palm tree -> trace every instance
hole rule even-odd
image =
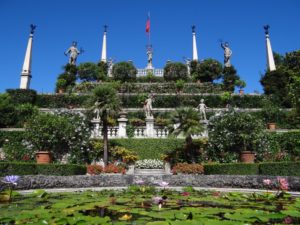
[[[171,124],[174,125],[170,127],[170,133],[176,136],[181,136],[185,137],[186,144],[185,149],[185,160],[187,161],[191,160],[194,164],[195,160],[195,155],[193,149],[193,144],[192,135],[197,135],[203,132],[204,128],[202,124],[200,122],[200,118],[201,120],[199,113],[192,108],[178,108],[171,117]]]
[[[117,114],[120,109],[120,100],[118,97],[117,92],[111,85],[107,84],[105,85],[101,85],[94,89],[92,98],[92,102],[94,105],[93,109],[98,109],[99,111],[99,115],[101,119],[102,123],[103,145],[104,145],[103,150],[104,151],[103,156],[104,162],[106,166],[108,163],[108,117]]]

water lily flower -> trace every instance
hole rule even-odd
[[[10,176],[5,176],[5,177],[3,181],[5,183],[17,185],[17,181],[19,178],[19,176],[12,175]]]
[[[277,179],[279,183],[279,188],[284,191],[286,191],[290,188],[288,187],[289,185],[288,181],[284,178],[277,178]]]
[[[118,219],[121,220],[130,220],[132,217],[132,215],[130,215],[124,214],[123,216]]]
[[[152,198],[153,202],[156,204],[158,204],[163,201],[162,197],[156,196]]]
[[[267,186],[271,184],[271,180],[269,179],[264,179],[263,182],[263,184]]]
[[[139,185],[143,185],[145,182],[142,180],[137,180],[136,179],[135,184]]]
[[[160,186],[164,188],[168,186],[170,184],[167,182],[161,181],[159,184]]]

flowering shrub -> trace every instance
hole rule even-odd
[[[203,174],[204,172],[204,167],[202,165],[198,164],[179,163],[175,165],[172,170],[173,174],[181,173],[188,174]]]
[[[117,146],[115,146],[115,147],[111,149],[113,155],[115,159],[120,160],[124,163],[134,163],[138,158],[137,154],[136,153],[129,150],[123,147]]]
[[[135,166],[136,168],[143,169],[162,169],[164,168],[164,164],[163,161],[156,159],[143,159],[145,160],[140,160],[136,161]]]
[[[103,173],[120,173],[124,174],[126,171],[124,167],[115,165],[113,164],[108,164],[107,166],[103,168],[102,166],[98,165],[88,165],[87,168],[87,173],[91,175],[97,175]]]
[[[211,119],[208,128],[209,132],[209,136],[208,153],[211,159],[216,160],[223,162],[232,162],[233,158],[228,157],[228,153],[238,153],[242,151],[252,151],[261,152],[268,149],[268,143],[266,135],[264,131],[264,126],[261,120],[248,113],[242,112],[229,111],[229,112],[215,116]]]

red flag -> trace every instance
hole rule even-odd
[[[150,33],[150,17],[148,14],[148,18],[146,24],[146,33]]]

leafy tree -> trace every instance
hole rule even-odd
[[[165,67],[164,68],[164,79],[167,81],[175,81],[180,79],[183,80],[187,80],[188,76],[188,72],[187,67],[185,64],[178,62],[174,62],[176,63],[167,63]]]
[[[5,93],[6,94],[0,94],[0,127],[8,127],[15,124],[15,122],[17,119],[17,115],[15,107],[11,100],[10,96],[9,95]]]
[[[101,61],[96,65],[98,65],[99,71],[98,78],[97,76],[97,81],[104,80],[108,79],[107,78],[108,72],[108,64],[105,62]]]
[[[234,89],[237,81],[241,79],[237,73],[236,69],[232,66],[230,67],[224,67],[223,72],[223,83],[224,89],[225,91],[234,92]]]
[[[199,122],[201,118],[197,111],[196,111],[192,108],[179,108],[172,114],[171,118],[170,133],[176,136],[184,136],[185,138],[186,143],[185,150],[185,159],[188,163],[190,161],[194,163],[197,160],[195,159],[196,153],[195,146],[193,146],[193,144],[192,135],[196,135],[201,133],[204,129],[201,123]],[[178,127],[175,128],[174,125]]]
[[[86,81],[94,81],[98,80],[99,75],[100,71],[98,65],[94,63],[90,62],[85,62],[87,63],[81,63],[78,67],[78,76],[81,80]]]
[[[118,97],[117,92],[111,85],[107,84],[96,87],[93,91],[92,101],[93,105],[93,109],[97,109],[102,122],[103,145],[103,157],[105,165],[109,164],[108,163],[108,120],[109,116],[112,116],[117,113],[120,109],[120,101]]]
[[[60,74],[57,79],[56,88],[56,93],[61,88],[65,90],[69,88],[69,89],[75,86],[77,71],[77,67],[74,65],[70,64],[66,64],[63,68],[65,70],[64,73]]]
[[[118,63],[117,63],[113,66],[112,73],[115,80],[119,80],[123,82],[127,81],[131,81],[136,79],[137,70],[133,64],[129,62],[120,62]]]
[[[199,80],[202,82],[213,82],[213,81],[218,79],[221,78],[222,74],[222,64],[218,61],[210,58],[208,59],[207,59],[202,62],[192,61],[191,66],[191,73],[192,75],[195,80]]]

